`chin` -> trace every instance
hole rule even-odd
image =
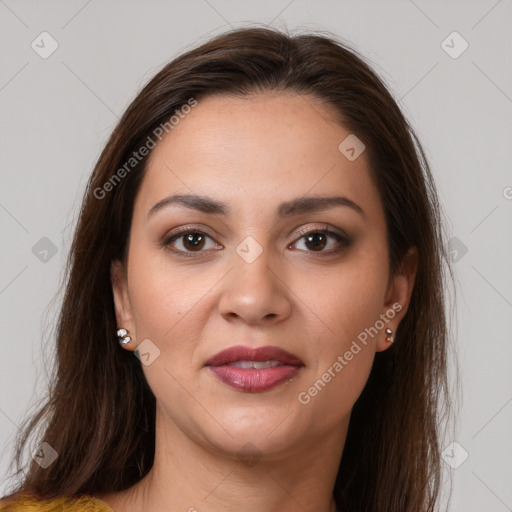
[[[223,452],[241,455],[245,453],[249,455],[254,452],[267,455],[275,455],[286,450],[299,441],[301,431],[298,424],[288,410],[281,409],[274,411],[267,405],[260,407],[252,406],[248,412],[247,407],[241,409],[233,408],[222,409],[222,422],[223,429],[216,428],[210,435],[206,435],[210,443]]]

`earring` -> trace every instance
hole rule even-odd
[[[393,332],[391,329],[387,328],[385,331],[386,335],[387,333],[386,341],[389,343],[393,343],[394,341],[394,336],[392,336]]]
[[[130,333],[126,330],[127,329],[122,328],[117,331],[117,336],[119,339],[119,344],[123,346],[127,344],[131,341],[131,337],[127,335]]]

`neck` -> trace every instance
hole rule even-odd
[[[219,449],[215,449],[203,439],[191,439],[157,408],[156,446],[154,463],[150,472],[139,482],[123,493],[122,500],[107,496],[103,498],[118,512],[158,512],[199,511],[246,512],[295,512],[299,510],[314,510],[320,512],[336,512],[333,491],[349,421],[309,440],[302,440],[297,446],[287,447],[285,451],[262,454],[249,442],[237,453],[233,455]]]

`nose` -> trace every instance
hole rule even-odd
[[[248,262],[236,252],[233,253],[233,269],[228,274],[223,282],[224,289],[219,300],[219,306],[220,314],[227,320],[232,322],[237,320],[254,325],[268,325],[281,322],[290,315],[291,305],[289,298],[291,293],[290,286],[287,282],[286,270],[281,263],[275,260],[271,261],[268,250],[264,249],[254,261]]]

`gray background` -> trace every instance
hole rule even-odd
[[[125,2],[90,0],[55,2],[0,0],[0,114],[2,119],[0,141],[0,231],[1,235],[0,314],[2,356],[0,360],[0,472],[3,491],[14,435],[29,404],[34,404],[47,379],[42,339],[51,340],[51,327],[57,307],[47,307],[58,290],[78,205],[87,178],[112,128],[137,91],[162,65],[181,52],[226,29],[258,22],[277,27],[329,30],[353,44],[363,54],[387,82],[425,146],[446,212],[457,277],[457,321],[453,320],[463,390],[458,432],[444,446],[455,440],[459,445],[446,451],[446,464],[454,465],[452,511],[512,511],[511,462],[512,391],[511,358],[512,302],[511,241],[512,185],[510,145],[512,141],[511,0],[449,1],[277,1],[247,2],[220,0]],[[447,36],[456,30],[470,46],[455,59],[444,50],[460,53],[462,41]],[[46,30],[58,44],[57,50],[44,60],[39,53],[52,49],[49,36],[38,36]]]

